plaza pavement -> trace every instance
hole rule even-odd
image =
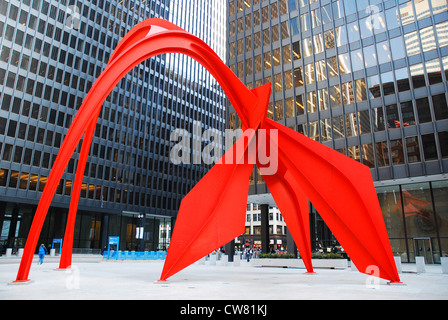
[[[72,270],[57,270],[59,257],[46,257],[43,265],[38,265],[35,257],[29,276],[32,281],[28,284],[12,285],[17,273],[20,259],[13,257],[0,257],[0,300],[137,300],[230,300],[234,301],[255,300],[263,301],[270,300],[424,300],[429,299],[448,300],[448,274],[443,274],[441,265],[426,265],[426,273],[417,273],[415,264],[402,264],[403,272],[400,277],[405,285],[389,285],[386,280],[371,277],[349,269],[316,269],[316,274],[306,274],[304,269],[255,267],[249,262],[241,261],[239,266],[235,266],[230,263],[226,265],[215,265],[195,263],[172,277],[166,282],[158,282],[163,266],[163,261],[103,261],[100,256],[90,255],[74,255]]]

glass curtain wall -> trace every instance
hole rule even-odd
[[[448,255],[448,207],[446,203],[446,198],[448,195],[448,182],[444,181],[439,181],[435,182],[429,182],[382,187],[377,187],[377,192],[379,201],[394,254],[402,257],[402,261],[415,262],[415,256],[425,256],[428,263],[440,263],[440,257]]]

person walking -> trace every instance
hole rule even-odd
[[[47,253],[47,251],[44,245],[45,244],[41,244],[41,245],[38,252],[39,260],[38,264],[40,264],[40,266],[43,262],[44,258]]]

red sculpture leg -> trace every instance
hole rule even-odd
[[[262,175],[276,203],[297,246],[297,248],[309,274],[314,272],[311,260],[311,247],[309,215],[309,205],[308,200],[297,182],[286,175],[287,168],[283,163],[279,163],[278,173],[271,175]]]
[[[71,267],[72,262],[73,240],[76,217],[84,172],[92,140],[96,126],[96,119],[89,124],[83,140],[81,150],[76,171],[75,180],[72,187],[71,199],[65,234],[64,237],[62,249],[59,266],[59,269],[66,269]]]
[[[210,170],[182,200],[173,234],[160,280],[163,281],[215,250],[226,244],[244,232],[249,182],[249,177],[253,169],[253,164],[249,164],[245,161],[236,161],[224,164],[222,160]],[[236,154],[241,144],[246,142],[243,136],[233,146],[229,152]],[[255,135],[254,131],[249,138],[249,143],[253,142]],[[248,151],[246,143],[243,150]],[[223,159],[230,159],[224,155]],[[244,152],[243,158],[248,155]]]
[[[323,145],[271,120],[266,119],[263,126],[269,130],[278,129],[279,163],[284,163],[287,169],[283,176],[284,179],[295,179],[300,186],[357,267],[359,271],[365,273],[372,266],[378,267],[380,272],[379,277],[396,282],[400,281],[396,268],[383,218],[381,212],[369,168]]]

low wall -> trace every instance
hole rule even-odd
[[[272,267],[295,268],[305,268],[305,266],[302,259],[267,259],[263,258],[261,259],[252,259],[251,261],[253,266],[264,267]],[[312,259],[313,268],[319,268],[340,269],[344,269],[348,268],[348,259]]]

